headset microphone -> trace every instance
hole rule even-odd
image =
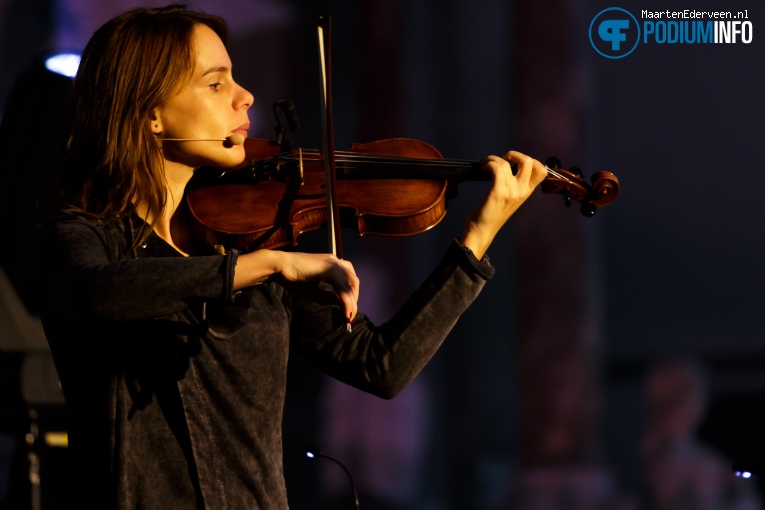
[[[240,145],[244,143],[245,138],[242,134],[235,133],[225,138],[215,139],[191,139],[169,138],[160,138],[160,140],[165,141],[176,141],[180,142],[189,141],[221,141],[230,143],[232,145]]]

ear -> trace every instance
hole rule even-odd
[[[155,107],[150,113],[148,117],[149,125],[150,123],[150,128],[153,134],[159,134],[163,131],[162,126],[159,110]]]

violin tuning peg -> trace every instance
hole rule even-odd
[[[581,213],[586,217],[590,217],[594,216],[597,210],[597,207],[593,204],[589,202],[585,201],[586,202],[582,202],[580,209]]]
[[[577,175],[580,179],[584,179],[584,175],[582,171],[579,167],[573,166],[568,169],[570,173]]]
[[[566,193],[566,194],[563,195],[565,207],[570,208],[572,203],[572,200],[570,195]]]
[[[546,161],[545,163],[547,167],[552,168],[562,168],[562,164],[560,160],[558,158],[554,157],[549,157]]]

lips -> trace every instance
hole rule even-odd
[[[232,131],[232,133],[236,133],[241,135],[245,137],[245,139],[248,135],[248,131],[250,127],[250,123],[248,122],[238,127],[238,128]]]

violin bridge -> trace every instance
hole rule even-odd
[[[304,171],[302,153],[302,148],[298,148],[299,158],[299,167],[300,185],[304,185]]]

